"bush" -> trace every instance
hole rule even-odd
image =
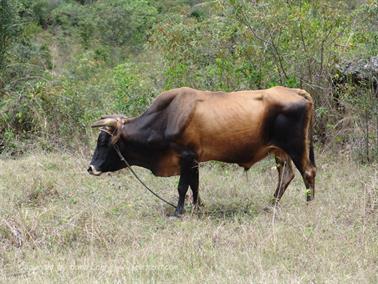
[[[134,116],[140,114],[145,110],[152,100],[157,94],[153,87],[153,83],[147,79],[149,78],[144,78],[137,64],[133,63],[125,63],[115,67],[114,72],[114,78],[116,85],[116,90],[114,94],[115,100],[115,108],[118,113],[122,113],[130,116]]]
[[[334,148],[344,147],[361,148],[367,159],[377,155],[373,141],[378,141],[374,133],[378,113],[372,90],[352,81],[345,82],[340,89],[335,88],[335,78],[339,74],[335,65],[359,59],[370,58],[378,52],[378,7],[375,1],[366,1],[362,4],[357,1],[256,1],[235,0],[225,1],[199,1],[195,0],[171,1],[126,0],[106,1],[9,0],[0,2],[0,145],[13,149],[25,146],[19,141],[28,141],[32,144],[69,146],[78,143],[84,144],[89,135],[88,125],[102,114],[120,113],[130,116],[141,114],[162,90],[185,86],[202,89],[227,91],[268,88],[277,85],[304,88],[314,96],[316,107],[315,139]]]

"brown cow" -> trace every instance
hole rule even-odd
[[[314,109],[311,96],[305,90],[276,87],[264,90],[242,91],[226,93],[220,92],[202,91],[184,87],[167,91],[158,96],[150,107],[139,117],[128,119],[122,116],[107,116],[96,122],[92,127],[101,127],[96,148],[88,172],[95,175],[124,168],[125,164],[121,161],[113,146],[117,144],[121,152],[130,164],[150,169],[157,176],[169,176],[180,175],[178,188],[179,198],[176,214],[182,214],[186,192],[191,187],[194,205],[198,204],[198,186],[199,182],[198,163],[212,160],[238,164],[246,170],[272,152],[276,157],[279,180],[274,196],[278,202],[294,176],[292,161],[302,175],[306,188],[310,190],[307,195],[307,201],[314,199],[314,191],[316,171],[312,139],[312,129]]]

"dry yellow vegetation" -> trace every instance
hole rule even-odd
[[[21,158],[0,160],[0,281],[9,282],[25,281],[32,283],[52,282],[101,283],[127,282],[198,283],[208,282],[259,283],[378,283],[378,197],[377,190],[378,174],[376,165],[366,166],[352,162],[345,158],[319,155],[316,199],[310,204],[306,205],[303,183],[298,173],[282,200],[280,208],[267,213],[264,209],[272,196],[276,183],[276,173],[271,160],[264,161],[252,168],[247,179],[241,169],[229,165],[209,164],[200,168],[200,192],[205,205],[197,214],[190,214],[190,206],[182,219],[173,219],[166,216],[174,211],[146,192],[127,170],[97,178],[86,174],[87,157],[58,153],[53,154],[35,153]],[[144,169],[135,168],[142,178],[160,194],[176,203],[178,178],[157,178]]]

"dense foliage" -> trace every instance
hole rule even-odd
[[[359,0],[340,1],[278,0],[264,1],[228,0],[204,1],[197,0],[163,1],[141,0],[77,0],[0,0],[0,143],[3,153],[19,153],[32,146],[68,148],[79,145],[86,145],[91,134],[88,125],[103,113],[123,113],[129,116],[138,115],[162,90],[183,86],[223,91],[263,88],[278,85],[303,88],[312,93],[316,102],[316,139],[324,145],[349,151],[364,160],[376,158],[378,154],[378,116],[376,75],[356,79],[341,72],[343,66],[362,60],[369,60],[378,54],[378,2],[374,0]]]

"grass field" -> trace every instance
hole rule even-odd
[[[190,206],[181,220],[167,217],[174,210],[156,199],[141,186],[126,169],[116,174],[92,177],[85,172],[89,157],[58,153],[52,154],[36,153],[15,160],[3,158],[0,162],[0,282],[69,282],[112,283],[117,282],[242,283],[246,282],[259,283],[378,283],[378,169],[376,165],[359,165],[340,157],[319,154],[316,199],[310,204],[306,205],[304,186],[298,173],[284,196],[279,208],[270,212],[264,210],[272,196],[277,181],[272,158],[262,162],[250,170],[247,179],[242,169],[233,166],[216,164],[202,166],[200,170],[200,192],[205,205],[197,214],[191,214]],[[134,168],[159,194],[176,203],[178,178],[157,178],[142,168]]]

